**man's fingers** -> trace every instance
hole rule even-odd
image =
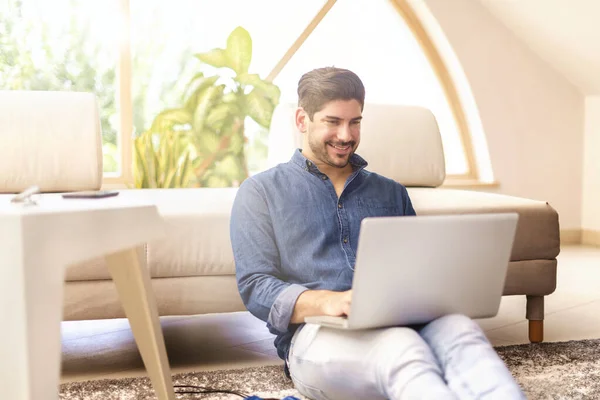
[[[350,313],[351,303],[349,302],[345,302],[343,306],[343,311],[345,315],[349,315]]]

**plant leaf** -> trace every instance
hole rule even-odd
[[[146,140],[147,132],[145,132],[134,140],[134,146],[136,158],[136,162],[135,164],[136,168],[135,173],[135,188],[148,188],[148,171],[146,167],[146,159],[143,152],[144,140]]]
[[[220,141],[218,136],[214,133],[208,130],[203,130],[200,135],[197,135],[196,148],[200,154],[208,155],[217,152],[219,145]]]
[[[169,169],[176,170],[178,169],[178,165],[182,152],[181,146],[183,141],[182,135],[178,133],[171,139],[171,143],[172,151],[170,151],[170,158]]]
[[[244,143],[244,139],[243,130],[242,132],[236,133],[233,134],[229,145],[229,151],[230,151],[235,154],[239,154],[243,151]]]
[[[255,86],[259,81],[260,83],[261,79],[258,74],[254,74],[242,73],[237,75],[234,79],[241,84],[246,85]]]
[[[150,164],[151,168],[150,167],[151,172],[149,180],[150,186],[152,188],[156,188],[161,186],[159,185],[160,179],[160,172],[159,157],[157,153],[154,148],[154,145],[151,140],[148,147],[152,157]]]
[[[218,47],[207,52],[195,54],[195,57],[201,61],[207,64],[217,68],[228,67],[234,69],[229,60],[227,51]]]
[[[222,100],[223,102],[230,103],[238,102],[240,96],[238,93],[234,92],[228,92],[223,95]]]
[[[206,119],[205,124],[214,130],[218,132],[222,130],[225,126],[227,122],[232,120],[236,116],[241,114],[241,110],[239,108],[236,103],[232,103],[222,102],[213,107],[210,111]]]
[[[235,157],[231,155],[228,155],[221,160],[218,164],[215,169],[215,174],[222,177],[232,178],[235,179],[239,173],[239,169],[238,164]]]
[[[227,40],[227,44],[226,53],[230,63],[230,67],[238,74],[247,73],[252,57],[252,40],[249,33],[242,27],[239,26],[232,31]]]
[[[280,95],[280,90],[277,86],[270,82],[261,79],[258,74],[240,74],[234,78],[241,84],[247,86],[251,86],[255,89],[257,89],[263,93],[267,97],[272,101],[275,105],[279,103]]]
[[[177,109],[168,109],[158,114],[155,118],[150,129],[150,132],[162,132],[166,130],[171,129],[176,125],[183,125],[191,123],[192,116],[190,112],[185,109],[179,108]]]
[[[191,165],[193,169],[197,169],[202,163],[204,161],[204,157],[203,157],[199,155],[194,159],[192,160]]]
[[[206,118],[212,107],[219,97],[223,97],[222,96],[225,86],[223,85],[216,86],[211,86],[206,89],[199,97],[197,106],[194,112],[193,121],[193,128],[196,133],[201,132],[204,128]]]
[[[177,169],[172,169],[164,172],[168,172],[166,176],[165,181],[163,187],[166,188],[174,188],[175,186],[176,180],[175,178],[177,173]]]
[[[193,91],[186,102],[184,108],[193,113],[197,107],[199,99],[204,92],[209,88],[213,86],[220,77],[218,76],[213,76],[207,78],[199,79],[197,80],[195,89]]]
[[[247,105],[246,110],[248,115],[260,125],[266,128],[269,128],[274,108],[273,103],[259,90],[253,89],[246,97],[246,103]]]
[[[187,187],[189,184],[189,180],[188,176],[190,169],[190,153],[191,152],[187,151],[184,159],[181,166],[179,179],[178,186],[181,187]]]
[[[196,86],[195,84],[197,80],[203,80],[204,78],[204,73],[202,72],[198,72],[200,73],[195,74],[189,81],[185,87],[184,92],[181,98],[185,103],[185,100],[188,96],[190,91]]]
[[[271,101],[274,107],[279,104],[281,92],[278,86],[266,81],[262,80],[255,85],[254,86],[254,90],[258,90]]]
[[[163,182],[164,187],[169,187],[168,178],[172,171],[176,171],[177,157],[175,146],[175,141],[172,135],[166,138],[165,150],[164,154],[161,156],[163,160],[162,172],[161,173],[163,177],[164,183]]]

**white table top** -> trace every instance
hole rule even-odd
[[[12,203],[11,201],[15,195],[13,194],[0,194],[0,216],[17,215],[31,215],[53,213],[63,213],[84,212],[98,210],[115,210],[147,208],[153,208],[154,206],[151,201],[145,201],[141,199],[133,199],[120,195],[112,197],[92,199],[64,199],[61,194],[50,193],[32,195],[35,204],[23,203]]]

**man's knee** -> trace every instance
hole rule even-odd
[[[485,335],[479,325],[473,320],[465,315],[457,314],[453,314],[441,317],[427,325],[422,332],[423,337],[429,342],[434,341],[438,338],[447,343],[449,342],[465,340],[476,340],[485,339]]]
[[[480,326],[472,319],[464,315],[460,314],[452,314],[441,317],[435,321],[432,322],[432,324],[436,324],[445,329],[452,332],[469,332],[478,333],[482,332]]]
[[[391,343],[403,343],[409,345],[420,345],[423,341],[419,334],[413,329],[404,327],[390,327],[381,330],[381,336],[385,340]]]
[[[388,357],[395,357],[406,358],[407,360],[420,361],[430,360],[430,351],[427,344],[419,334],[414,329],[402,327],[393,327],[382,330],[380,336],[381,346],[379,346],[379,352]]]

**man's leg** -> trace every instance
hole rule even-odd
[[[464,315],[449,315],[438,319],[428,324],[420,330],[420,334],[429,345],[440,363],[444,376],[451,390],[461,399],[525,399],[524,394],[506,366],[487,339],[477,323]]]
[[[297,389],[304,395],[315,400],[360,399],[378,400],[383,399],[456,399],[444,381],[437,361],[428,346],[415,330],[407,328],[394,328],[359,331],[344,331],[307,324],[293,337],[289,359],[290,373]]]

